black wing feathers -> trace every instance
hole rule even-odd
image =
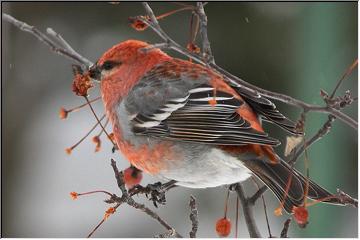
[[[146,116],[139,114],[133,119],[134,125],[133,130],[136,134],[147,135],[175,140],[190,142],[197,142],[206,144],[225,145],[241,145],[251,143],[269,145],[278,145],[279,141],[269,137],[266,133],[260,132],[252,128],[249,122],[243,119],[236,111],[244,102],[235,98],[231,95],[227,93],[218,91],[214,97],[213,88],[207,85],[202,85],[190,90],[186,98],[172,99],[168,101],[157,111],[154,114]],[[208,101],[216,99],[216,105],[211,105]],[[157,120],[159,124],[155,124]]]
[[[257,113],[261,115],[264,119],[273,123],[294,134],[303,134],[296,129],[296,124],[287,118],[281,113],[277,110],[276,106],[271,101],[264,97],[260,95],[256,95],[245,89],[237,86],[232,86]]]

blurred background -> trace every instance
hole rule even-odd
[[[69,156],[63,151],[83,136],[96,121],[87,107],[71,115],[65,121],[58,118],[59,107],[69,108],[83,103],[83,99],[73,95],[71,90],[72,74],[70,61],[52,52],[31,35],[3,21],[2,26],[2,212],[2,237],[85,237],[102,218],[105,210],[109,207],[101,194],[81,197],[74,202],[69,195],[70,191],[82,192],[99,189],[118,193],[109,158],[116,158],[119,168],[124,169],[130,164],[117,153],[112,154],[110,145],[103,136],[102,152],[95,153],[91,137],[98,133],[99,129],[87,139]],[[309,103],[323,104],[319,94],[320,88],[330,93],[341,75],[357,57],[357,3],[263,3],[239,3],[210,3],[205,7],[209,22],[208,32],[217,64],[234,74],[260,87],[289,95]],[[2,11],[45,31],[50,26],[59,33],[80,53],[95,62],[102,53],[116,43],[129,39],[139,39],[154,43],[162,41],[150,29],[140,33],[129,27],[128,17],[145,14],[140,3],[121,2],[115,5],[107,3],[8,3],[2,3]],[[311,178],[332,192],[339,188],[357,199],[358,191],[358,144],[357,131],[336,120],[330,133],[309,150]],[[218,188],[197,190],[177,188],[167,193],[167,204],[156,209],[160,216],[185,236],[191,229],[188,204],[190,195],[196,196],[199,207],[199,237],[215,237],[215,221],[222,217],[226,188]],[[309,209],[310,223],[306,229],[301,229],[293,222],[290,228],[289,237],[356,237],[358,233],[358,211],[354,208],[318,204]],[[142,213],[124,205],[95,233],[95,237],[150,237],[165,231],[157,222]],[[189,35],[190,12],[180,12],[161,21],[163,28],[179,43],[186,45]],[[274,216],[273,211],[279,204],[268,190],[265,195],[272,234],[278,236],[288,215]],[[306,123],[306,136],[312,136],[328,118],[325,114],[310,113]],[[342,95],[347,88],[357,97],[357,68],[337,92]],[[256,220],[263,236],[268,236],[262,203],[258,201],[255,210]],[[151,3],[154,13],[158,15],[180,7],[170,3]],[[301,110],[278,103],[279,108],[295,121],[299,116]],[[287,133],[273,126],[265,125],[268,131],[284,143]],[[229,216],[235,226],[235,208],[236,198],[234,194],[230,198]],[[240,237],[249,237],[241,210],[239,232]],[[357,103],[343,110],[357,120]],[[248,195],[256,190],[251,181],[245,184]],[[143,184],[152,183],[159,180],[146,175]],[[102,102],[96,102],[95,107],[98,114],[103,113]],[[152,203],[142,198],[136,199],[153,208]],[[299,160],[296,167],[303,171],[304,161]],[[99,92],[97,88],[91,92],[91,98],[97,97]],[[282,157],[285,143],[276,150]]]

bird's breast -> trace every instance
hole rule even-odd
[[[157,174],[167,168],[170,161],[181,158],[178,153],[174,151],[174,143],[170,141],[164,141],[153,138],[150,138],[146,136],[137,136],[132,132],[131,119],[133,118],[133,114],[129,113],[126,109],[125,104],[126,99],[124,100],[114,109],[108,112],[108,114],[113,125],[114,136],[119,149],[123,156],[133,165],[139,169],[151,174]]]

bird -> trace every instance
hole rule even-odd
[[[172,57],[166,53],[150,44],[139,40],[126,40],[115,45],[105,52],[89,70],[89,75],[92,80],[100,82],[101,95],[106,113],[111,123],[117,147],[125,158],[136,168],[161,179],[175,181],[176,185],[191,188],[210,188],[242,182],[253,176],[262,181],[273,193],[287,212],[291,213],[294,207],[302,206],[305,197],[332,204],[343,204],[333,194],[304,176],[276,154],[274,148],[280,144],[279,140],[271,137],[266,133],[262,125],[262,121],[267,121],[280,127],[291,134],[300,135],[295,123],[283,115],[270,100],[241,86],[234,81],[230,83],[224,80],[223,76],[207,67],[190,61]],[[308,185],[307,197],[305,192]]]

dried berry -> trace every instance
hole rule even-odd
[[[129,22],[131,26],[131,27],[138,31],[143,31],[148,28],[147,24],[139,19],[131,17],[129,18]]]
[[[198,54],[200,53],[200,48],[196,45],[193,43],[188,43],[187,45],[187,49],[191,52]]]
[[[279,207],[274,210],[274,215],[277,216],[281,216],[282,214],[282,207]]]
[[[66,148],[65,150],[68,155],[70,155],[72,152],[72,148]]]
[[[101,141],[99,136],[97,135],[98,136],[94,136],[92,139],[92,140],[96,145],[95,152],[99,152],[101,149]]]
[[[72,85],[72,90],[76,95],[81,96],[87,96],[88,94],[88,90],[93,87],[93,84],[88,74],[83,74],[85,75],[80,74],[76,74],[74,77],[74,79]]]
[[[68,115],[68,112],[65,108],[61,107],[59,113],[60,120],[61,119],[66,119]]]
[[[70,195],[73,200],[76,200],[78,196],[78,193],[74,192],[71,192]]]
[[[106,210],[104,217],[104,220],[106,220],[110,217],[109,216],[116,212],[116,209],[114,207],[110,207],[110,208]]]

